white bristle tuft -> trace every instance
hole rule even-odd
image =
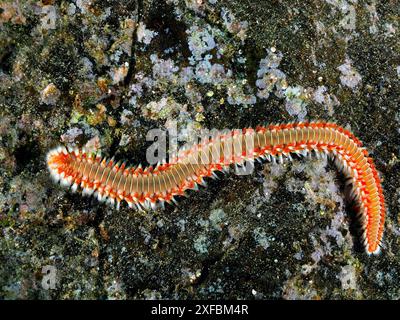
[[[75,183],[74,183],[71,188],[72,191],[75,192],[77,191],[78,185]]]

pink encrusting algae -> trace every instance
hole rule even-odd
[[[204,184],[204,177],[213,177],[215,171],[225,170],[231,165],[243,165],[245,161],[250,161],[264,159],[281,162],[286,158],[291,159],[291,154],[305,155],[314,153],[318,156],[331,156],[340,170],[348,176],[353,188],[351,194],[357,203],[363,232],[363,240],[368,254],[379,252],[384,229],[385,211],[384,198],[380,180],[372,159],[362,144],[352,133],[333,123],[323,122],[295,123],[264,126],[221,133],[179,152],[177,159],[172,163],[163,162],[155,167],[129,167],[87,152],[82,149],[69,150],[62,146],[50,151],[47,156],[48,168],[55,179],[75,191],[80,187],[83,194],[95,194],[99,200],[106,200],[119,207],[121,200],[127,201],[129,207],[146,208],[154,208],[159,204],[175,201],[173,196],[182,195],[189,189],[197,189],[197,184]]]

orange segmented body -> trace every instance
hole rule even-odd
[[[353,187],[352,194],[358,203],[366,252],[378,254],[383,234],[385,215],[384,197],[379,176],[372,160],[360,141],[350,132],[335,124],[323,122],[310,122],[263,126],[252,129],[235,130],[218,134],[179,153],[175,163],[163,163],[154,168],[128,167],[81,150],[68,151],[65,147],[60,147],[49,152],[47,156],[47,163],[52,176],[63,184],[71,186],[74,191],[80,186],[85,194],[95,193],[99,200],[107,200],[118,205],[123,199],[131,208],[135,204],[139,209],[153,207],[160,203],[174,201],[174,196],[184,194],[185,190],[197,188],[197,184],[203,184],[205,177],[213,176],[215,171],[221,171],[233,164],[241,165],[246,161],[257,159],[267,159],[271,161],[281,161],[285,158],[290,158],[293,153],[303,155],[312,152],[319,154],[333,156],[338,167],[348,175]]]

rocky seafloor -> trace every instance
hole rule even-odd
[[[400,299],[400,159],[400,36],[400,3],[396,0],[317,0],[226,1],[222,0],[113,1],[65,0],[1,0],[0,8],[0,299],[377,299]],[[60,144],[101,150],[103,155],[146,165],[146,133],[152,128],[175,129],[180,140],[204,128],[243,128],[260,124],[310,120],[334,121],[355,133],[370,151],[382,178],[388,210],[382,252],[376,256],[368,256],[360,245],[352,207],[345,199],[344,178],[329,161],[321,159],[298,159],[279,165],[269,163],[257,164],[252,175],[229,174],[208,182],[208,187],[179,199],[178,205],[141,213],[124,206],[118,211],[108,205],[67,190],[52,182],[46,167],[46,152]]]

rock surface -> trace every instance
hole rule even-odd
[[[393,1],[332,0],[306,1],[145,0],[116,2],[80,0],[66,1],[14,1],[0,3],[0,297],[7,299],[158,299],[215,298],[276,299],[400,299],[400,186],[398,173],[400,169],[400,69],[399,6]],[[251,175],[239,176],[232,173],[208,183],[208,187],[179,200],[179,205],[142,213],[123,207],[118,211],[94,199],[72,193],[51,182],[44,158],[49,149],[61,143],[101,150],[103,155],[146,165],[146,133],[153,128],[170,129],[176,126],[179,140],[204,128],[240,128],[268,123],[299,121],[304,119],[320,119],[335,121],[354,132],[369,150],[382,176],[388,210],[382,253],[377,256],[367,256],[360,247],[351,206],[345,200],[343,176],[326,160],[295,159],[282,165],[258,164]]]

